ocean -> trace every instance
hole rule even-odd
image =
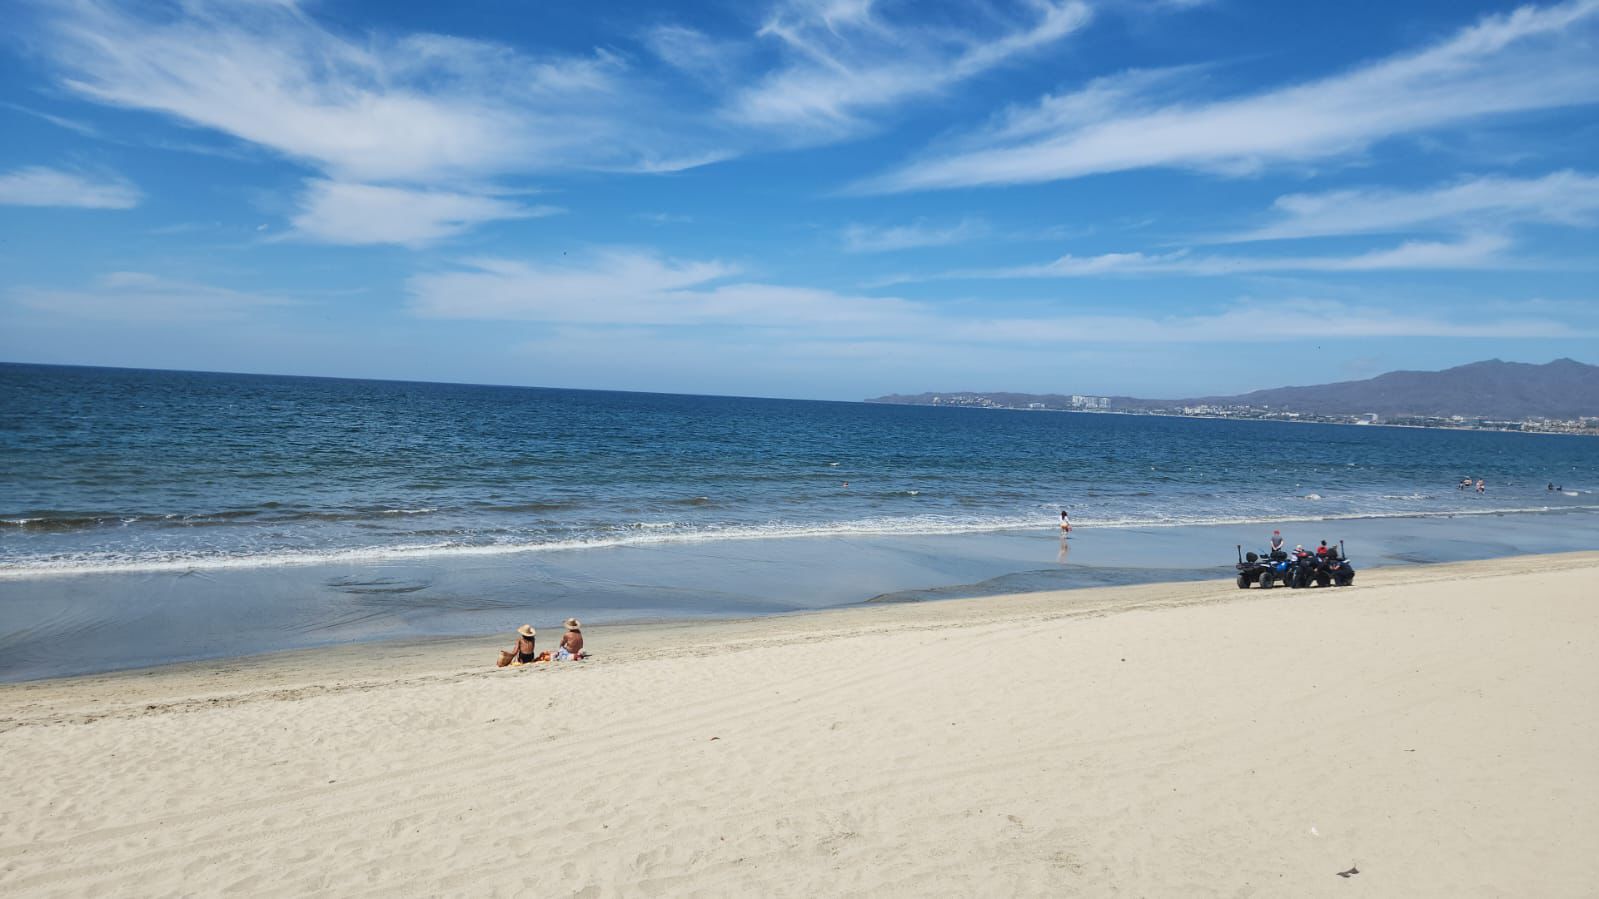
[[[1203,558],[1230,564],[1236,542],[1261,543],[1271,527],[1297,522],[1306,541],[1355,532],[1409,535],[1427,521],[1448,522],[1446,543],[1492,532],[1495,538],[1453,557],[1592,545],[1599,508],[1599,443],[1567,436],[948,408],[464,385],[0,364],[0,678],[66,671],[53,657],[77,630],[136,618],[152,631],[226,610],[265,622],[259,633],[178,628],[170,644],[109,659],[101,668],[387,636],[475,632],[541,607],[520,598],[533,588],[593,617],[628,619],[792,610],[874,598],[882,593],[960,591],[982,581],[1048,569],[1094,534],[1105,555],[1073,564],[1079,570],[1168,569],[1148,562],[1179,534],[1210,533]],[[1060,509],[1071,510],[1075,543],[1055,548]],[[333,608],[347,596],[385,597],[389,607]],[[1465,476],[1487,480],[1486,493],[1455,489]]]

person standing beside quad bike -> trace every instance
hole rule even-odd
[[[1237,546],[1239,557],[1235,568],[1237,585],[1241,590],[1257,584],[1263,589],[1269,589],[1280,584],[1295,588],[1338,586],[1348,586],[1353,583],[1355,570],[1348,560],[1342,540],[1335,549],[1324,542],[1316,553],[1306,552],[1302,545],[1297,547],[1293,557],[1281,549],[1275,549],[1262,556],[1253,552],[1244,555],[1241,545]]]

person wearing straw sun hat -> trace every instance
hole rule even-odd
[[[566,631],[554,656],[556,660],[582,659],[584,642],[581,627],[581,622],[574,618],[568,618],[564,623]]]
[[[537,656],[535,645],[536,630],[529,624],[524,624],[516,630],[517,642],[510,651],[501,651],[497,667],[518,666],[529,664],[536,660]]]

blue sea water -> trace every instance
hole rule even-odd
[[[1066,507],[1078,525],[1093,528],[1408,515],[1475,514],[1594,506],[1599,477],[1599,449],[1589,440],[1556,436],[1060,413],[1035,413],[758,399],[83,368],[0,365],[0,576],[107,571],[203,570],[220,567],[836,534],[946,534],[1047,526]],[[1485,495],[1454,489],[1464,475],[1488,480]]]
[[[1423,561],[1592,546],[1599,533],[1599,443],[1579,437],[1016,411],[0,364],[0,680],[358,640],[488,631],[535,618],[581,614],[592,621],[779,612],[885,598],[916,599],[985,591],[1219,576],[1242,541],[1258,543],[1279,523],[1296,543],[1348,535],[1365,541],[1353,550],[1367,562]],[[1071,509],[1073,544],[1057,543],[1059,509]],[[1488,481],[1483,495],[1454,488],[1465,475]],[[88,635],[104,650],[96,659],[71,650]]]

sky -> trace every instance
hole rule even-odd
[[[1031,0],[959,3],[822,0],[662,3],[346,0],[6,0],[8,27],[0,38],[0,360],[847,400],[894,392],[989,390],[1179,397],[1362,378],[1397,369],[1438,369],[1483,359],[1599,361],[1599,0],[1520,5],[1466,1],[1305,4],[1235,0]]]

